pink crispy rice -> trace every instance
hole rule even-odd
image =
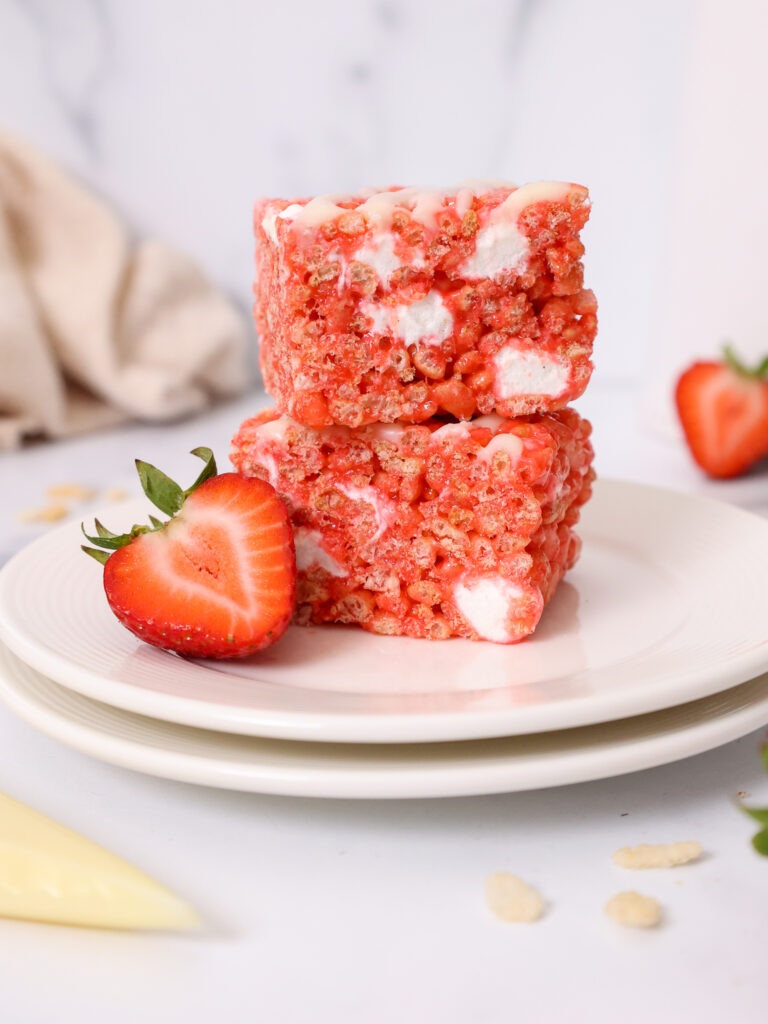
[[[374,633],[441,639],[455,636],[513,644],[533,632],[561,577],[577,560],[581,544],[573,531],[594,479],[589,423],[571,409],[509,421],[492,414],[465,423],[430,420],[421,425],[402,424],[312,429],[272,409],[244,422],[233,442],[232,461],[239,474],[267,478],[287,502],[295,532],[298,574],[297,621],[355,623]]]
[[[560,409],[583,393],[592,372],[591,353],[597,325],[595,295],[583,287],[581,230],[590,213],[587,189],[570,183],[546,182],[517,187],[497,182],[472,182],[449,190],[401,188],[350,195],[294,200],[262,200],[255,207],[256,257],[255,317],[260,336],[261,364],[266,386],[280,408],[302,424],[317,427],[339,424],[355,427],[374,422],[423,422],[440,413],[463,419],[493,412],[508,417]]]

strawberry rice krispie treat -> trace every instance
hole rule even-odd
[[[570,408],[559,412],[505,420],[492,413],[464,423],[431,419],[419,425],[401,424],[311,429],[272,409],[244,422],[233,442],[232,460],[239,474],[268,479],[287,502],[295,534],[297,565],[297,621],[357,623],[370,632],[436,639],[457,636],[513,644],[532,632],[562,576],[578,558],[580,543],[573,530],[594,478],[589,423]]]
[[[266,387],[281,409],[303,424],[317,428],[338,423],[352,427],[378,422],[423,422],[440,413],[463,419],[493,412],[509,417],[562,408],[583,393],[592,372],[591,353],[596,330],[596,305],[593,293],[584,289],[579,234],[590,213],[587,189],[570,183],[544,182],[518,187],[488,180],[445,190],[405,188],[294,200],[263,200],[255,208],[256,254],[255,317],[260,336],[262,370]]]

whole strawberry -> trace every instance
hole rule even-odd
[[[715,478],[728,478],[740,475],[768,453],[768,357],[752,370],[744,366],[730,348],[725,348],[723,361],[697,362],[682,374],[676,387],[676,400],[679,417],[692,455],[701,468]]]
[[[278,640],[289,624],[294,607],[296,571],[293,536],[285,504],[266,481],[230,473],[218,475],[212,450],[200,447],[191,452],[206,463],[197,480],[185,490],[150,463],[135,461],[143,490],[153,504],[171,518],[165,522],[150,515],[150,525],[136,525],[127,534],[113,534],[95,519],[96,536],[84,535],[96,548],[83,546],[82,550],[104,565],[104,587],[110,607],[124,626],[148,644],[189,656],[223,659],[246,657]]]

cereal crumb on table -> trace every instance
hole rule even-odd
[[[657,926],[661,919],[661,908],[658,902],[651,897],[645,896],[634,891],[624,891],[611,898],[605,906],[605,913],[615,921],[623,926],[643,928],[649,928]]]
[[[666,868],[683,865],[696,860],[702,855],[702,845],[694,840],[669,844],[659,844],[655,845],[641,844],[633,848],[625,847],[618,850],[613,854],[613,862],[618,866],[631,869]]]
[[[52,501],[71,501],[84,502],[92,500],[96,495],[97,491],[77,483],[66,483],[49,486],[46,491],[46,497]]]
[[[104,497],[106,500],[115,502],[124,500],[129,497],[129,492],[123,488],[115,487],[109,489],[104,492]]]
[[[43,507],[24,509],[19,512],[18,517],[21,522],[32,524],[37,523],[49,523],[57,521],[67,517],[68,513],[67,507],[63,505],[53,503]]]
[[[486,901],[489,908],[498,918],[505,921],[530,923],[539,919],[543,909],[542,896],[519,877],[508,873],[497,873],[487,877],[485,884]]]

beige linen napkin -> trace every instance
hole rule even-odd
[[[60,436],[112,424],[131,417],[161,421],[201,409],[211,397],[236,393],[250,383],[244,320],[186,256],[152,239],[132,246],[127,230],[112,211],[31,146],[0,132],[0,448],[15,446],[25,434],[38,433]]]

